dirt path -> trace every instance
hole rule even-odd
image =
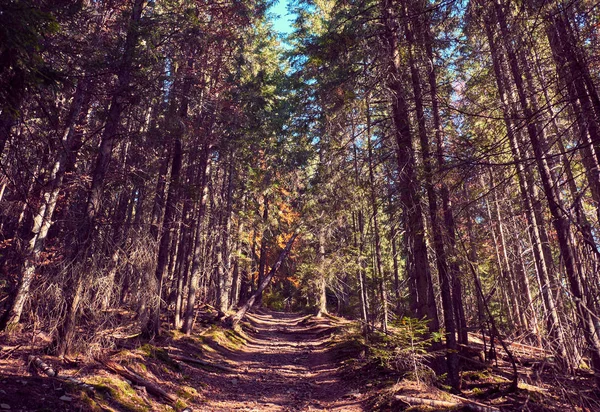
[[[212,411],[363,411],[361,404],[361,394],[344,381],[332,350],[328,345],[332,324],[330,320],[311,318],[308,322],[301,315],[271,312],[264,314],[251,314],[248,319],[255,331],[249,333],[250,340],[241,350],[228,354],[227,359],[243,372],[234,377],[224,375],[218,376],[212,375],[212,379],[204,382],[207,386],[202,391],[204,397],[203,410]]]

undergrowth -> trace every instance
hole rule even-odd
[[[431,350],[432,346],[442,338],[442,333],[429,333],[428,321],[404,317],[393,322],[387,333],[376,331],[369,335],[369,359],[385,368],[395,371],[405,378],[414,380],[418,382],[422,381],[431,382],[435,377],[435,373],[428,364],[433,359],[441,354]]]

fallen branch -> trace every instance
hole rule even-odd
[[[490,406],[468,399],[461,397],[457,395],[450,395],[462,403],[464,407],[468,408],[476,412],[497,412],[501,411],[498,408]]]
[[[395,398],[396,399],[409,404],[414,404],[431,406],[437,408],[455,408],[461,406],[461,403],[436,400],[421,398],[400,395],[396,395]]]
[[[0,353],[0,359],[8,358],[11,354],[17,350],[22,347],[22,345],[18,345],[14,347],[6,351],[7,352]]]
[[[275,274],[287,256],[289,254],[295,240],[299,234],[299,228],[293,234],[287,242],[285,248],[280,254],[277,260],[271,269],[262,281],[253,295],[248,300],[237,312],[237,313],[227,320],[234,329],[240,321],[244,318],[247,312],[252,306],[268,285]]]
[[[59,377],[55,378],[58,379],[64,382],[70,383],[87,391],[90,392],[94,393],[95,391],[95,387],[80,380],[75,378],[69,377]]]
[[[55,370],[53,369],[39,358],[32,355],[31,354],[28,358],[30,363],[32,364],[39,369],[41,369],[46,375],[50,377],[54,377],[58,375],[57,374]]]
[[[148,381],[142,377],[119,364],[113,361],[98,359],[107,369],[133,382],[139,386],[145,387],[149,393],[162,398],[173,404],[177,403],[177,398],[174,396],[168,393],[154,383]]]
[[[524,352],[533,352],[539,354],[545,355],[547,356],[552,355],[552,352],[546,349],[525,344],[518,342],[511,341],[507,341],[509,347],[513,347],[520,350]],[[469,334],[479,339],[482,339],[482,336],[480,334],[469,332]],[[500,344],[500,340],[497,338],[495,338],[496,343]]]
[[[48,376],[66,383],[70,383],[79,387],[89,392],[95,392],[95,388],[93,386],[86,383],[78,379],[72,377],[58,376],[57,372],[39,358],[32,355],[30,355],[28,359],[31,364],[35,367],[40,369]]]
[[[237,373],[238,371],[232,368],[225,366],[217,364],[213,364],[209,362],[195,358],[188,357],[180,355],[169,354],[170,358],[181,361],[191,363],[197,364],[217,369],[227,372],[232,373]]]
[[[457,396],[453,395],[459,402],[453,402],[420,398],[401,395],[396,395],[395,399],[399,400],[408,404],[414,404],[430,406],[436,408],[452,408],[463,407],[476,412],[499,412],[499,408],[492,407]]]
[[[494,336],[499,339],[500,343],[508,357],[512,366],[513,371],[510,389],[513,392],[517,390],[518,386],[518,371],[516,362],[504,339],[502,339],[497,329],[495,320],[489,307],[486,297],[484,293],[477,273],[472,262],[468,261],[469,267],[473,275],[475,282],[476,290],[483,300],[485,312],[487,313],[492,330],[491,331]],[[461,242],[463,250],[467,253],[464,243]],[[491,342],[493,343],[494,339],[492,338]]]
[[[495,366],[491,365],[460,355],[458,355],[458,357],[477,366],[481,367],[484,369],[490,369],[496,374],[510,381],[513,379],[513,375],[511,373],[507,372],[500,368]]]

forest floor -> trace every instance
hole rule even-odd
[[[552,367],[544,354],[531,355],[521,351],[530,348],[514,343],[515,355],[519,360],[519,389],[515,392],[507,391],[510,367],[502,357],[493,365],[462,369],[463,391],[462,398],[450,394],[437,379],[427,382],[382,366],[373,341],[367,349],[356,324],[342,319],[266,311],[249,314],[238,332],[218,326],[209,310],[199,320],[193,335],[188,337],[177,332],[166,332],[159,338],[149,343],[130,337],[119,344],[119,348],[91,356],[63,360],[43,354],[41,341],[31,334],[10,337],[0,334],[0,411],[122,411],[126,412],[175,411],[254,411],[258,412],[291,411],[451,410],[506,411],[517,410],[530,411],[599,410],[591,375],[587,372],[571,378]],[[31,354],[37,357],[58,372],[58,377],[49,377],[38,367],[32,365]],[[477,336],[473,336],[469,347],[478,352]]]
[[[62,360],[41,354],[41,348],[31,348],[30,337],[0,337],[0,410],[21,411],[183,411],[187,407],[192,411],[362,411],[366,390],[357,390],[342,372],[341,365],[345,357],[332,342],[332,333],[340,328],[331,319],[269,311],[248,315],[240,333],[209,324],[200,326],[192,337],[170,332],[150,344],[128,342],[128,348],[106,354],[101,357],[122,366],[175,398],[174,402],[161,396],[140,382],[116,373],[99,360],[70,359]],[[33,352],[63,378],[73,377],[92,386],[94,390],[88,391],[73,383],[45,376],[44,372],[32,366],[28,356]],[[205,365],[176,360],[178,356],[200,359]]]
[[[229,379],[222,374],[218,379],[205,383],[211,386],[204,403],[204,410],[217,411],[316,411],[322,410],[333,411],[362,411],[361,400],[365,395],[352,387],[352,383],[345,380],[340,370],[340,363],[336,356],[336,348],[329,345],[331,334],[335,327],[328,318],[300,317],[295,314],[269,312],[262,314],[253,314],[248,317],[250,328],[247,327],[247,342],[243,349],[230,356],[230,360],[240,369],[244,371],[238,378]]]

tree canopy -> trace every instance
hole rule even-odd
[[[360,321],[366,332],[390,328],[406,318],[424,319],[428,333],[441,333],[444,343],[448,386],[460,391],[460,351],[473,333],[520,340],[549,350],[568,374],[588,368],[600,383],[600,67],[600,8],[594,1],[426,0],[296,0],[288,5],[293,21],[289,36],[275,31],[270,0],[175,0],[79,1],[13,0],[0,4],[0,326],[8,333],[30,328],[45,330],[52,338],[51,351],[62,355],[115,344],[104,332],[128,317],[150,340],[170,328],[192,333],[198,308],[209,304],[225,315],[247,303],[279,310],[330,312]]]

